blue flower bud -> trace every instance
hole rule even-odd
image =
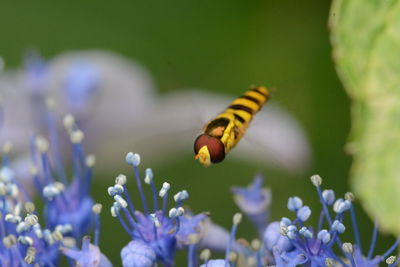
[[[43,234],[44,238],[48,245],[52,245],[54,242],[54,240],[51,234],[50,230],[46,229],[43,232]]]
[[[297,212],[297,216],[300,220],[304,222],[310,217],[311,213],[311,209],[307,206],[304,206],[300,208]]]
[[[133,152],[128,152],[125,158],[126,161],[130,166],[132,163]]]
[[[128,164],[133,166],[135,167],[139,166],[140,162],[140,155],[136,153],[131,152],[127,153],[127,154],[125,159]]]
[[[147,168],[145,171],[145,176],[144,180],[146,184],[150,184],[153,180],[153,172],[151,168]]]
[[[325,190],[322,192],[322,196],[324,200],[324,202],[328,205],[332,205],[335,200],[335,194],[333,190]]]
[[[288,231],[287,233],[287,237],[290,239],[292,239],[292,240],[296,238],[296,232],[292,231]]]
[[[124,192],[124,188],[123,186],[119,184],[115,184],[114,187],[114,191],[115,189],[116,194],[122,194]]]
[[[156,260],[156,254],[152,248],[143,242],[139,241],[130,241],[121,251],[121,255],[122,263],[124,267],[154,267]]]
[[[336,220],[332,223],[331,228],[332,229],[330,230],[335,231],[341,234],[344,233],[345,229],[345,228],[344,224],[337,220]]]
[[[167,193],[170,188],[170,184],[166,182],[164,182],[160,191],[159,192],[159,197],[164,197],[166,193]]]
[[[2,180],[6,182],[10,182],[14,179],[15,175],[14,171],[7,167],[2,167],[0,170],[0,180]]]
[[[334,212],[339,213],[339,214],[344,212],[351,208],[351,202],[347,201],[349,200],[344,200],[340,198],[336,200],[333,206],[333,208]]]
[[[317,236],[317,239],[321,241],[325,244],[329,242],[331,238],[331,236],[329,232],[326,230],[324,229],[320,231]]]
[[[189,195],[187,191],[185,190],[183,190],[174,195],[174,198],[175,202],[183,201],[189,198]]]
[[[306,227],[302,227],[299,231],[300,234],[307,238],[312,238],[313,236],[310,230],[309,231]]]
[[[208,264],[203,264],[199,267],[230,267],[230,264],[225,262],[225,260],[221,259],[217,259],[215,260],[210,260],[206,263]]]
[[[287,229],[287,237],[290,239],[295,239],[295,238],[297,234],[297,227],[294,225],[289,225]]]
[[[281,221],[280,222],[280,226],[288,226],[292,224],[291,220],[285,217],[282,217]]]
[[[113,186],[109,186],[111,187],[108,187],[107,191],[109,195],[113,197],[117,192],[116,191]]]
[[[17,224],[16,229],[17,233],[21,233],[26,231],[29,230],[30,226],[30,225],[23,221],[22,221]]]
[[[296,211],[302,207],[303,206],[303,202],[302,201],[299,197],[295,196],[296,197],[291,197],[288,199],[288,203],[287,205],[288,209],[292,211]]]
[[[117,203],[123,208],[125,208],[129,205],[128,204],[120,195],[115,195],[114,198]]]

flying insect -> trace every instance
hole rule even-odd
[[[195,141],[194,144],[195,159],[199,160],[200,163],[206,167],[210,166],[213,163],[218,163],[224,160],[226,154],[233,148],[234,148],[243,136],[249,125],[253,117],[263,106],[270,99],[270,91],[265,87],[259,86],[261,87],[254,87],[245,92],[243,95],[235,99],[223,112],[207,123],[204,127],[204,133],[198,136]]]

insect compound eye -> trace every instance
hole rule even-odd
[[[203,135],[198,136],[194,143],[194,150],[197,155],[199,151],[203,146],[207,146],[208,150],[210,154],[211,162],[216,163],[222,162],[225,157],[225,148],[223,144],[218,138],[214,137],[212,137],[206,134],[201,134]]]

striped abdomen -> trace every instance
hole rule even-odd
[[[262,107],[269,98],[271,93],[264,87],[256,87],[247,91],[241,96],[235,99],[228,107],[223,113],[227,112],[232,113],[237,121],[236,124],[238,127],[245,126],[245,128],[252,118]]]

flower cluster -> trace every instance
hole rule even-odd
[[[236,230],[239,219],[234,220],[230,240],[226,249],[225,259],[210,260],[210,251],[206,249],[199,255],[204,261],[203,267],[218,267],[241,266],[251,267],[274,266],[281,267],[304,266],[339,266],[348,267],[363,266],[367,267],[377,266],[384,261],[390,266],[396,266],[400,263],[400,259],[391,255],[399,245],[400,239],[398,239],[382,254],[373,257],[377,238],[378,226],[375,224],[370,245],[367,252],[363,250],[353,203],[354,197],[352,193],[346,193],[344,198],[336,198],[333,189],[321,190],[322,178],[315,174],[311,180],[316,189],[322,206],[317,227],[313,228],[305,225],[306,221],[310,218],[312,211],[298,196],[289,198],[287,206],[289,210],[295,213],[295,219],[291,220],[285,217],[278,221],[267,223],[268,208],[271,198],[269,190],[262,187],[262,178],[258,175],[250,186],[246,188],[236,187],[232,189],[235,201],[239,207],[259,231],[262,242],[256,239],[250,243],[235,239]],[[341,235],[347,230],[343,220],[346,214],[350,215],[354,236],[355,243],[343,241]],[[328,211],[330,206],[333,211]]]
[[[126,162],[133,167],[136,185],[142,204],[143,212],[139,211],[134,204],[129,193],[127,185],[127,177],[124,175],[118,175],[115,181],[115,185],[108,188],[108,194],[115,200],[111,208],[111,212],[112,216],[117,218],[127,233],[131,236],[132,240],[122,249],[121,254],[122,262],[124,266],[146,266],[151,267],[157,262],[163,263],[166,267],[174,265],[174,258],[176,250],[187,246],[194,246],[198,242],[200,233],[199,225],[206,217],[205,213],[194,216],[186,213],[181,204],[190,196],[187,191],[183,190],[175,194],[173,198],[176,203],[175,207],[168,210],[167,206],[170,187],[170,184],[164,182],[158,193],[155,185],[153,172],[149,167],[145,172],[144,182],[150,186],[152,194],[152,208],[150,208],[145,196],[139,170],[140,156],[131,152],[126,155]],[[158,196],[163,200],[159,204]]]
[[[69,134],[72,147],[72,159],[73,171],[72,178],[69,179],[60,155],[57,131],[52,116],[48,116],[48,139],[41,137],[33,137],[31,143],[32,169],[31,167],[32,181],[44,203],[44,209],[42,213],[36,210],[31,198],[32,190],[26,190],[32,184],[25,179],[20,179],[11,168],[9,156],[12,144],[6,143],[3,148],[4,153],[2,166],[0,166],[0,237],[3,241],[0,245],[0,266],[28,266],[28,264],[43,266],[55,266],[59,263],[62,253],[69,257],[71,266],[75,266],[75,261],[82,266],[113,266],[100,251],[98,247],[100,226],[99,214],[101,210],[101,204],[95,204],[89,194],[92,176],[92,170],[95,160],[93,156],[85,154],[82,145],[83,134],[77,127],[72,116],[65,116],[64,124]],[[94,245],[90,244],[89,238],[85,236],[91,231],[93,224],[95,229],[94,234]],[[76,248],[83,238],[81,252]],[[39,223],[41,215],[45,218]]]
[[[49,143],[44,137],[35,137],[32,142],[32,158],[34,164],[31,171],[36,189],[43,200],[45,204],[45,216],[48,227],[53,228],[57,225],[68,223],[75,226],[72,230],[72,236],[78,240],[82,238],[85,233],[87,233],[93,223],[92,212],[93,201],[89,194],[92,177],[92,168],[95,163],[95,158],[91,155],[86,156],[83,147],[81,143],[84,136],[83,132],[79,130],[75,124],[74,119],[71,115],[67,115],[64,120],[64,124],[69,134],[72,147],[72,166],[73,172],[72,179],[68,179],[66,172],[58,152],[59,151],[58,144],[53,142]],[[56,129],[50,129],[49,132],[54,134],[53,139],[57,140]],[[53,154],[49,153],[49,145],[52,145]]]
[[[3,165],[0,170],[0,237],[2,241],[0,244],[0,266],[23,266],[27,264],[37,263],[41,265],[54,266],[58,259],[58,248],[63,238],[63,233],[70,232],[71,225],[59,225],[52,231],[49,229],[43,229],[39,222],[38,216],[36,215],[35,206],[30,199],[22,200],[20,199],[29,196],[23,190],[16,180],[14,172],[7,166]]]
[[[288,200],[288,209],[296,214],[295,220],[291,220],[285,217],[279,223],[281,236],[277,239],[270,238],[270,236],[266,236],[266,242],[272,250],[276,266],[295,266],[300,265],[323,266],[376,266],[386,260],[389,266],[395,266],[399,263],[394,256],[389,256],[399,245],[400,239],[397,239],[391,247],[381,255],[373,256],[376,242],[378,227],[375,223],[371,242],[367,254],[363,254],[367,251],[363,250],[356,217],[353,204],[354,197],[352,193],[346,193],[344,198],[335,198],[335,194],[333,190],[322,190],[321,187],[322,180],[320,176],[314,175],[311,180],[317,191],[322,208],[319,218],[318,226],[314,228],[306,226],[305,223],[311,215],[311,211],[309,207],[304,205],[302,201],[299,197],[293,197]],[[349,213],[350,214],[355,243],[343,241],[341,235],[346,231],[346,227],[343,222],[344,216]],[[276,228],[276,225],[270,225],[266,231],[274,232],[271,228]],[[329,211],[330,206],[333,212]]]
[[[58,210],[57,214],[46,214],[44,221],[46,223],[41,225],[39,218],[41,214],[36,210],[29,194],[23,185],[19,183],[14,171],[8,166],[8,155],[3,156],[3,165],[0,169],[0,237],[2,241],[0,244],[0,266],[54,266],[58,265],[61,256],[60,249],[63,249],[64,254],[77,261],[83,266],[102,266],[93,261],[89,264],[84,264],[83,258],[87,263],[89,254],[95,257],[103,257],[97,246],[99,226],[98,216],[100,209],[99,204],[93,205],[93,212],[91,215],[98,223],[96,223],[96,235],[95,247],[97,251],[85,254],[82,258],[76,258],[73,253],[76,249],[77,240],[75,237],[79,225],[74,225],[75,221],[68,219],[67,212]],[[49,197],[50,193],[47,188],[43,194]],[[62,186],[56,186],[50,190],[57,191]],[[71,201],[67,195],[63,201]],[[105,257],[101,262],[109,262]],[[64,218],[63,220],[57,220],[58,216]],[[55,201],[56,196],[53,196],[53,201]],[[71,260],[71,266],[75,264]]]

